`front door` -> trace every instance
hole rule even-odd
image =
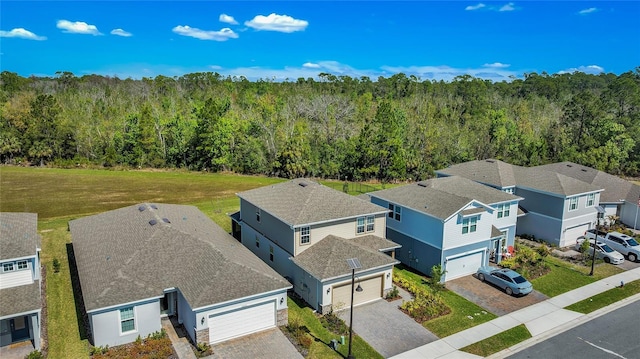
[[[175,313],[176,309],[176,292],[167,292],[169,293],[165,293],[164,297],[160,299],[160,303],[161,315],[163,316],[167,316],[172,315]]]
[[[499,258],[500,252],[500,239],[494,239],[491,244],[490,261],[494,263],[497,263]]]
[[[10,320],[11,336],[11,341],[14,342],[22,340],[29,339],[29,335],[28,316],[21,316]]]

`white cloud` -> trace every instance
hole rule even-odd
[[[278,15],[274,13],[267,16],[257,15],[251,20],[245,22],[245,25],[258,30],[275,31],[289,33],[297,31],[303,31],[308,26],[308,22],[304,20],[295,19],[287,15]]]
[[[465,10],[469,11],[478,10],[482,8],[486,7],[486,5],[482,3],[478,3],[477,5],[470,5],[465,8]]]
[[[225,41],[231,38],[238,38],[238,35],[234,31],[229,28],[224,28],[218,31],[212,31],[202,30],[197,28],[193,28],[188,26],[182,26],[180,25],[173,28],[172,31],[180,35],[192,37],[202,40]]]
[[[585,9],[579,11],[578,14],[583,15],[584,15],[596,12],[598,11],[598,9],[594,7],[589,8]]]
[[[384,66],[381,68],[392,74],[403,73],[408,76],[413,75],[423,80],[437,80],[452,81],[456,76],[469,75],[484,79],[495,81],[509,81],[511,77],[518,77],[519,74],[514,71],[507,70],[503,68],[497,68],[487,69],[486,67],[478,68],[456,68],[444,65],[446,66],[418,66],[400,67]]]
[[[558,73],[560,74],[569,73],[580,72],[588,74],[599,74],[603,72],[604,72],[604,68],[600,66],[596,65],[589,65],[587,66],[580,66],[576,68],[571,68],[564,70],[559,71]]]
[[[63,32],[67,33],[86,34],[94,35],[94,36],[98,35],[102,35],[98,30],[96,26],[88,24],[85,22],[71,22],[67,20],[58,20],[57,23],[57,28],[64,30]]]
[[[39,36],[34,33],[23,28],[15,28],[10,31],[4,31],[0,30],[0,37],[15,38],[19,38],[31,40],[42,41],[48,39],[43,36]]]
[[[513,11],[515,10],[514,3],[512,2],[509,3],[504,5],[499,9],[500,12]]]
[[[114,35],[125,37],[129,37],[133,36],[131,33],[119,28],[115,29],[114,29],[110,32],[113,36]]]
[[[322,67],[320,65],[315,63],[307,62],[308,63],[304,63],[302,66],[306,68],[318,68]]]
[[[222,22],[234,25],[238,24],[238,22],[232,16],[222,13],[219,17],[219,21]]]
[[[497,62],[489,64],[489,63],[483,65],[483,67],[496,68],[506,68],[510,66],[509,64],[505,64],[498,62]]]

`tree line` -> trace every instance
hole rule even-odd
[[[352,180],[415,180],[429,178],[435,170],[473,159],[496,158],[516,165],[531,166],[560,161],[571,161],[619,175],[639,176],[640,169],[640,67],[618,75],[607,73],[524,74],[523,79],[495,82],[465,75],[448,82],[425,80],[400,74],[374,80],[321,73],[318,77],[277,82],[269,79],[250,81],[243,77],[224,77],[217,73],[194,73],[174,78],[162,76],[137,80],[94,75],[76,76],[69,72],[59,72],[53,77],[25,77],[6,71],[0,73],[0,163],[33,165],[178,168],[290,177],[308,176]]]

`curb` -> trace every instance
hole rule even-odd
[[[528,339],[513,346],[488,356],[489,359],[495,359],[504,358],[519,352],[543,341],[549,338],[578,326],[591,320],[599,317],[622,307],[640,300],[640,293],[634,295],[621,300],[587,314],[582,315],[578,318],[563,324],[534,337]]]

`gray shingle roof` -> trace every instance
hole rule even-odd
[[[9,316],[15,314],[39,310],[41,307],[40,280],[32,282],[32,284],[13,287],[0,290],[0,317]]]
[[[144,203],[74,220],[69,222],[73,243],[73,247],[85,304],[87,311],[164,295],[162,290],[174,287],[180,290],[193,309],[270,291],[292,287],[286,280],[193,206],[165,204],[149,205]]]
[[[37,231],[37,214],[33,213],[0,212],[0,260],[4,260],[21,257],[34,256],[41,245],[41,238]]]
[[[307,179],[300,178],[277,184],[254,189],[236,194],[240,197],[283,221],[291,226],[297,226],[344,218],[351,218],[369,214],[386,212],[386,209],[357,197],[340,192]]]
[[[600,203],[620,203],[625,200],[634,203],[637,201],[640,195],[640,186],[616,176],[595,169],[570,162],[561,162],[535,167],[537,168],[562,174],[591,184],[597,187],[605,189],[600,196]]]
[[[394,249],[401,248],[401,245],[390,240],[373,235],[367,235],[363,236],[358,236],[349,240],[358,245],[363,246],[375,251],[383,251],[383,252]]]
[[[570,196],[583,193],[598,191],[604,187],[591,185],[591,182],[569,177],[559,173],[545,170],[537,167],[529,168],[512,165],[498,160],[490,159],[485,160],[476,160],[450,166],[449,168],[443,169],[436,171],[438,173],[451,176],[456,175],[478,182],[501,188],[514,186],[523,187],[527,187],[532,189],[551,193],[563,196]]]
[[[502,188],[507,187],[511,187],[516,185],[516,180],[513,171],[513,166],[503,161],[493,159],[477,160],[453,165],[447,168],[435,172],[451,176],[460,176],[478,182]]]
[[[443,220],[458,212],[469,203],[475,200],[487,205],[492,204],[517,200],[522,198],[478,183],[471,180],[457,176],[430,179],[426,181],[369,193],[369,195],[428,214]]]
[[[347,259],[352,258],[358,258],[363,267],[355,272],[359,272],[378,267],[391,266],[400,262],[389,256],[371,248],[371,247],[360,242],[331,235],[329,235],[297,256],[290,258],[293,262],[317,279],[324,281],[329,279],[351,274],[351,270],[347,263]]]

